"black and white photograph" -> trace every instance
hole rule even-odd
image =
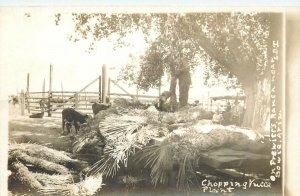
[[[8,111],[7,156],[5,172],[0,175],[5,176],[8,195],[160,195],[284,195],[285,157],[285,127],[286,30],[286,11],[279,9],[223,9],[159,8],[85,7],[0,7],[0,44],[1,88],[8,93],[6,99]]]

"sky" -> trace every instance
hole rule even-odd
[[[127,63],[129,53],[141,50],[141,46],[139,43],[139,38],[136,39],[137,45],[133,48],[129,49],[121,49],[114,51],[111,43],[104,41],[98,44],[97,49],[90,54],[85,51],[88,47],[88,42],[80,41],[75,43],[68,41],[68,36],[73,30],[73,26],[71,16],[67,13],[62,16],[62,20],[59,26],[56,26],[54,20],[54,11],[46,9],[34,9],[31,11],[11,8],[7,9],[1,9],[0,29],[0,46],[1,84],[5,83],[6,85],[0,87],[11,93],[16,93],[16,90],[26,89],[26,83],[27,73],[30,73],[30,91],[38,91],[42,90],[42,83],[45,78],[47,90],[49,83],[49,65],[53,64],[53,90],[61,90],[61,82],[65,90],[78,90],[87,84],[101,74],[101,67],[104,63],[110,68],[115,67],[119,67]],[[26,17],[25,13],[30,13],[30,17]]]
[[[65,9],[29,7],[17,8],[19,7],[8,7],[6,8],[0,8],[0,56],[1,92],[5,94],[14,94],[21,91],[22,89],[26,90],[26,85],[27,73],[30,73],[30,92],[37,91],[42,91],[43,81],[46,80],[46,90],[48,90],[49,84],[49,68],[51,63],[53,66],[53,79],[52,90],[59,91],[62,89],[66,91],[78,91],[101,74],[101,65],[106,64],[108,68],[110,77],[115,79],[120,68],[130,61],[129,54],[138,55],[142,54],[145,48],[142,36],[137,34],[130,37],[132,47],[113,50],[113,44],[106,39],[97,43],[95,50],[90,53],[86,52],[89,42],[82,40],[76,43],[69,41],[68,37],[73,31],[74,26],[71,15],[69,10]],[[200,65],[192,77],[193,83],[190,93],[191,99],[198,99],[204,96],[209,96],[229,94],[234,94],[234,92],[229,92],[221,87],[210,89],[203,85],[202,70]],[[62,14],[60,24],[55,26],[54,14],[58,11]],[[97,84],[96,84],[87,89],[89,91],[97,91]],[[131,93],[136,93],[135,88],[124,86]],[[158,95],[157,89],[155,89],[145,94]],[[161,90],[168,90],[167,83]],[[117,89],[112,86],[111,92]]]

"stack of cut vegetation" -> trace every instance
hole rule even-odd
[[[114,125],[118,126],[118,129],[122,132],[122,126],[130,125],[128,123],[134,124],[138,124],[141,122],[141,125],[144,124],[150,125],[155,124],[162,124],[159,120],[160,118],[159,112],[154,108],[150,108],[146,110],[138,110],[140,109],[129,110],[122,108],[116,109],[116,107],[112,107],[108,109],[100,111],[94,118],[90,123],[90,126],[87,126],[84,131],[81,131],[83,134],[76,136],[76,138],[73,147],[73,153],[79,153],[83,151],[81,150],[88,149],[95,152],[94,148],[95,149],[108,143],[109,138],[106,138],[109,133],[110,128]],[[140,121],[138,122],[136,120],[141,118],[139,117],[144,116],[143,119],[145,122]],[[116,123],[115,119],[117,119],[122,117],[123,121],[117,121],[120,123]],[[131,122],[131,116],[134,116],[136,119]],[[104,137],[102,132],[107,132]],[[128,119],[124,118],[128,117]],[[129,120],[128,122],[125,120]],[[119,124],[124,123],[126,124]],[[113,119],[113,121],[110,120]]]
[[[37,191],[44,194],[69,195],[75,194],[88,195],[83,193],[94,193],[101,187],[102,179],[101,174],[95,176],[91,176],[83,181],[79,183],[79,171],[83,170],[88,164],[84,162],[70,158],[66,153],[35,144],[23,143],[18,144],[14,143],[9,145],[9,169],[12,173],[10,176],[10,187],[12,187],[12,191],[14,191],[14,184],[21,183],[26,191]],[[86,181],[95,181],[94,186],[90,186]]]
[[[103,173],[104,176],[114,176],[117,172],[122,166],[127,167],[131,155],[135,154],[136,150],[140,150],[149,143],[150,140],[156,137],[161,137],[167,135],[170,131],[164,126],[163,126],[153,114],[157,112],[141,110],[134,110],[129,113],[125,115],[111,115],[107,117],[104,121],[100,122],[99,126],[102,133],[106,140],[106,146],[104,152],[104,156],[96,163],[93,166],[89,172],[92,173]]]
[[[252,130],[231,126],[213,125],[210,121],[204,119],[211,114],[196,107],[172,113],[159,112],[151,107],[145,110],[136,109],[128,110],[125,113],[119,112],[107,114],[99,123],[99,129],[105,138],[106,146],[103,154],[100,160],[95,163],[88,171],[86,175],[94,175],[100,173],[105,177],[111,177],[116,175],[124,168],[141,168],[139,167],[150,169],[150,174],[153,184],[166,184],[174,179],[178,188],[186,188],[193,184],[197,184],[199,177],[199,172],[201,175],[212,176],[209,172],[203,169],[201,162],[202,153],[222,148],[227,148],[257,152],[263,147],[259,141],[260,137]],[[98,142],[93,143],[92,140],[81,140],[81,146],[86,145],[83,143],[90,143],[92,147]],[[176,175],[172,175],[175,169]]]

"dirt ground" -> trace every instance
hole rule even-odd
[[[62,126],[61,119],[59,118],[49,117],[48,118],[46,114],[42,119],[29,118],[29,115],[25,113],[25,115],[21,116],[19,105],[14,106],[10,105],[9,112],[9,142],[15,142],[19,143],[24,142],[35,143],[52,148],[59,150],[62,150],[67,152],[71,152],[72,140],[72,136],[61,136]]]

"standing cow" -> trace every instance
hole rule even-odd
[[[88,123],[91,117],[90,116],[86,114],[82,114],[78,112],[72,108],[67,108],[62,111],[62,127],[64,133],[64,131],[65,125],[69,134],[70,132],[70,128],[71,128],[73,124],[75,128],[75,132],[78,133],[80,126],[85,123]]]
[[[107,110],[110,106],[110,104],[98,103],[94,103],[92,106],[92,108],[94,116],[98,113],[103,110]]]

